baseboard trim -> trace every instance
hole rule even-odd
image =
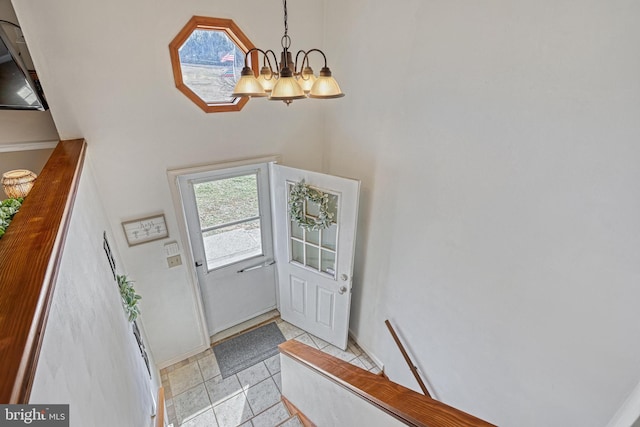
[[[213,345],[250,330],[276,319],[280,317],[280,313],[272,306],[271,308],[253,315],[245,319],[238,323],[230,325],[221,329],[210,337],[210,344]]]
[[[182,361],[198,354],[206,350],[211,346],[204,344],[193,349],[189,351],[166,361],[158,362],[157,366],[159,370],[164,369],[174,364]]]
[[[362,344],[358,339],[351,329],[349,329],[349,336],[358,344],[361,348],[372,360],[378,367],[381,371],[384,371],[384,364],[381,359],[372,352],[370,348]]]

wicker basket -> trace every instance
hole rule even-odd
[[[31,171],[22,169],[23,170],[14,170],[6,172],[2,175],[2,185],[6,194],[10,198],[25,198],[33,186],[37,175]]]

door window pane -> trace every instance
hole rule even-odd
[[[208,269],[211,270],[262,254],[262,248],[259,219],[241,224],[219,228],[202,233],[203,238]]]
[[[317,217],[319,213],[319,204],[308,200],[305,203],[305,213],[309,216]]]
[[[302,240],[304,237],[304,233],[303,235],[304,230],[303,228],[299,226],[293,221],[291,221],[291,236],[298,239]]]
[[[302,243],[294,240],[292,242],[292,260],[302,264],[304,264],[304,247]]]
[[[193,185],[208,271],[263,254],[261,222],[258,193],[258,180],[256,172],[249,174],[197,183]]]
[[[306,231],[306,241],[315,245],[319,245],[319,237],[320,231],[316,230],[308,230],[310,231]]]
[[[319,250],[317,247],[310,245],[306,245],[306,255],[305,264],[310,267],[318,270],[320,269],[319,258]]]
[[[322,230],[322,247],[325,248],[330,249],[334,251],[336,250],[337,234],[337,226],[335,223],[326,229]]]
[[[193,184],[200,222],[203,229],[259,216],[257,174],[252,174]]]
[[[337,218],[338,204],[338,196],[333,194],[329,194],[328,204],[328,208],[327,210],[328,212],[334,214],[333,218]]]
[[[335,252],[330,251],[322,250],[321,269],[324,272],[331,275],[331,276],[335,276]]]

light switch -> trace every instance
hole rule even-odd
[[[173,241],[173,242],[166,243],[164,246],[165,252],[166,257],[171,257],[179,254],[180,252],[179,247],[177,242]]]

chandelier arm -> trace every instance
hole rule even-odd
[[[299,74],[301,74],[305,64],[304,62],[304,58],[306,58],[306,52],[303,50],[299,50],[296,55],[295,59],[294,68],[294,75]],[[297,71],[298,58],[301,53],[305,55],[303,58],[303,60],[300,67],[300,72]],[[308,64],[308,58],[307,60],[307,66]]]
[[[255,51],[260,52],[266,57],[266,52],[261,49],[257,48],[251,48],[246,52],[245,57],[244,65],[245,67],[249,67],[248,58],[251,53]]]
[[[277,65],[278,63],[276,55],[274,51],[270,49],[266,51],[264,56],[267,60],[268,61],[270,70],[272,74],[278,76],[279,74],[278,68]],[[273,56],[274,62],[276,66],[277,67],[273,68],[271,62],[268,57],[269,52]]]
[[[322,50],[314,48],[314,49],[307,50],[303,59],[303,65],[306,60],[308,65],[308,55],[312,52],[318,52],[323,56],[324,60],[324,66],[326,69],[327,65],[327,61],[326,56]]]

